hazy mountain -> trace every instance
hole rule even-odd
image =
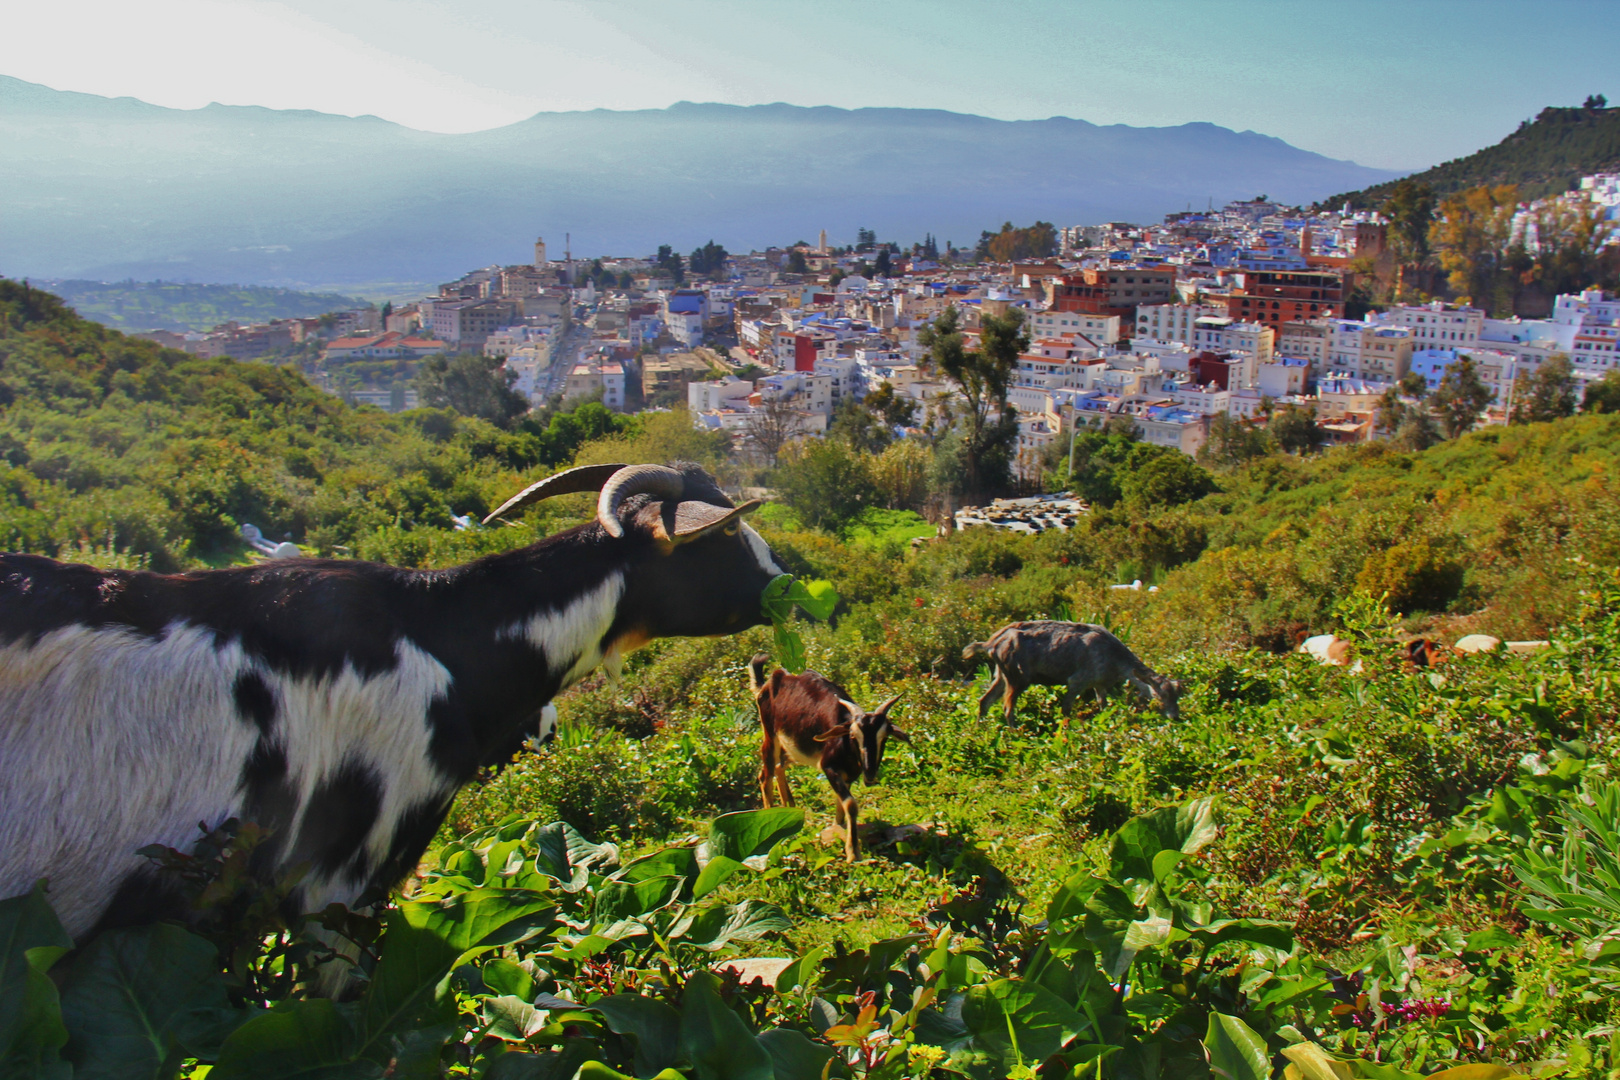
[[[216,105],[189,111],[57,90],[0,77],[0,273],[58,277],[153,278],[323,285],[440,280],[480,265],[527,260],[536,234],[560,255],[564,232],[572,232],[575,254],[646,253],[662,242],[686,251],[712,238],[734,250],[809,239],[825,227],[833,239],[851,240],[859,225],[906,244],[932,231],[941,242],[973,243],[981,229],[1042,219],[1062,225],[1117,220],[1154,221],[1172,209],[1262,194],[1296,204],[1396,175],[1300,150],[1276,138],[1199,123],[1170,128],[1099,126],[1073,119],[1009,122],[940,111],[678,104],[664,110],[545,113],[502,128],[466,135],[425,134],[377,118]]]

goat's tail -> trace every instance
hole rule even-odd
[[[770,660],[769,654],[759,653],[753,656],[749,664],[751,689],[756,698],[763,689],[765,684],[765,669]]]

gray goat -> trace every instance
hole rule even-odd
[[[1066,714],[1079,694],[1089,690],[1103,703],[1106,693],[1121,683],[1129,683],[1144,697],[1153,696],[1170,719],[1179,719],[1178,700],[1183,690],[1180,681],[1157,674],[1140,661],[1116,636],[1100,626],[1058,621],[1030,621],[1007,624],[984,642],[971,642],[963,651],[964,662],[987,657],[993,664],[994,678],[979,704],[979,715],[983,719],[997,694],[1002,694],[1004,717],[1011,719],[1019,695],[1031,685],[1066,686],[1061,708]]]

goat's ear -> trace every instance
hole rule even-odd
[[[842,724],[815,736],[813,740],[821,744],[842,738],[848,734],[850,725]]]
[[[762,506],[762,501],[754,500],[733,509],[695,501],[683,501],[673,506],[667,501],[663,504],[653,532],[657,538],[677,545],[691,542],[721,530],[735,530],[743,518]]]
[[[910,744],[911,740],[910,736],[905,732],[894,725],[890,724],[888,728],[888,736]]]

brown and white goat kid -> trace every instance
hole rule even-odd
[[[794,676],[779,668],[765,678],[766,654],[757,654],[750,663],[751,683],[763,730],[760,788],[764,806],[771,807],[773,779],[784,805],[795,805],[785,776],[788,763],[820,768],[836,796],[835,817],[845,832],[846,860],[854,863],[858,855],[858,806],[850,790],[857,777],[869,786],[877,782],[887,739],[891,737],[910,743],[909,736],[891,723],[888,713],[899,699],[897,694],[868,714],[852,701],[848,692],[813,670]]]

